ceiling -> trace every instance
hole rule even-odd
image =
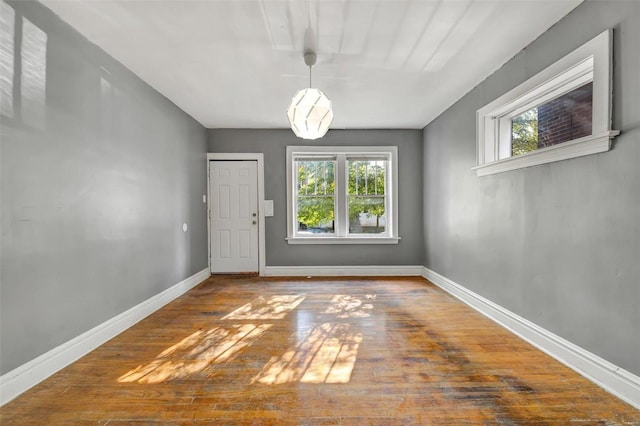
[[[312,82],[332,100],[335,117],[332,128],[422,128],[579,4],[582,0],[184,0],[72,0],[40,0],[51,10],[206,127],[211,128],[288,128],[286,110],[293,94],[300,88],[308,87],[309,73],[302,56],[304,45],[313,45],[318,55],[318,63],[313,67]]]

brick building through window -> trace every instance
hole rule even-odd
[[[538,149],[554,145],[587,136],[592,134],[592,113],[593,83],[588,83],[558,98],[537,107],[538,130],[537,147]]]

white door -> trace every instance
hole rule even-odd
[[[210,237],[211,273],[234,273],[259,272],[258,243],[258,202],[257,179],[257,161],[219,161],[215,160],[210,162],[210,225],[211,233]]]

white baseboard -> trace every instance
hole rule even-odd
[[[80,358],[141,320],[183,294],[210,276],[208,268],[191,276],[160,293],[55,348],[5,374],[0,377],[0,406],[5,404],[66,366]]]
[[[619,398],[640,409],[640,377],[633,374],[566,340],[475,293],[439,274],[427,268],[423,268],[422,276],[452,295],[554,358]]]
[[[265,267],[264,275],[267,276],[421,276],[423,266],[403,265],[397,266],[269,266]]]

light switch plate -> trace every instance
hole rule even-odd
[[[264,216],[267,217],[273,217],[274,215],[274,209],[273,200],[264,200]]]

